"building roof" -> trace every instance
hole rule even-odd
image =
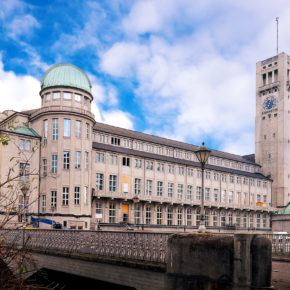
[[[289,214],[290,216],[290,203],[289,201],[287,205],[282,211],[281,209],[278,213],[278,215],[282,215]]]
[[[18,126],[18,128],[17,126],[13,132],[16,133],[30,136],[35,137],[41,137],[34,129],[23,126]]]
[[[78,88],[86,91],[91,94],[91,89],[92,85],[86,73],[76,66],[71,64],[64,63],[62,64],[58,64],[51,67],[47,70],[43,76],[41,83],[41,90],[50,87],[61,86],[65,86]]]
[[[93,142],[93,148],[97,150],[111,151],[111,152],[129,155],[139,157],[150,159],[154,159],[166,162],[174,163],[184,165],[186,166],[201,167],[200,163],[198,162],[171,157],[142,151],[127,148],[116,146],[101,143]],[[270,179],[260,173],[255,173],[247,172],[235,169],[218,166],[214,165],[206,164],[205,167],[206,169],[213,170],[226,173],[240,175],[245,176],[251,178],[256,178],[269,180]]]
[[[170,147],[175,147],[182,150],[193,151],[197,150],[198,146],[178,141],[151,135],[135,131],[117,127],[97,122],[94,126],[95,130],[110,134],[114,134],[120,136],[144,141]],[[251,165],[255,165],[259,166],[261,165],[257,164],[252,160],[239,155],[224,152],[211,149],[212,151],[211,156],[222,158],[239,162],[247,163]]]

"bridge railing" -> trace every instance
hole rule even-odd
[[[133,232],[113,232],[91,231],[45,230],[25,230],[24,242],[28,247],[39,248],[43,250],[55,250],[70,253],[81,253],[107,257],[118,258],[159,263],[166,263],[167,243],[170,233],[155,233]],[[5,243],[13,244],[21,246],[23,243],[23,230],[0,230],[0,239]]]

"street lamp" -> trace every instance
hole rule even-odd
[[[27,208],[26,201],[26,196],[29,190],[29,185],[25,184],[21,187],[21,191],[23,195],[23,206],[24,204],[23,215],[22,225],[23,235],[23,239],[22,244],[24,248],[25,240],[25,230],[26,224],[25,226],[26,220],[26,206]]]
[[[201,200],[201,214],[200,221],[199,230],[205,230],[205,220],[204,201],[204,171],[205,165],[211,153],[211,150],[210,150],[206,147],[204,141],[201,146],[195,151],[195,156],[196,154],[197,158],[201,164],[202,176],[202,181]]]

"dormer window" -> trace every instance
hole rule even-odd
[[[65,100],[71,100],[72,96],[73,95],[69,92],[64,92],[64,96],[63,94]]]
[[[60,97],[60,92],[53,92],[53,99],[59,99]]]

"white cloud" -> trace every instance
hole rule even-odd
[[[290,47],[290,40],[287,35],[287,28],[290,24],[290,3],[284,0],[273,1],[241,2],[225,0],[219,2],[211,1],[189,2],[184,0],[136,1],[130,12],[122,21],[122,26],[127,37],[125,40],[114,43],[102,56],[100,67],[104,72],[116,77],[127,78],[137,83],[136,96],[151,128],[147,128],[151,133],[166,136],[170,136],[198,144],[208,136],[218,149],[243,154],[254,152],[255,80],[255,62],[273,55],[275,46],[275,17],[279,15],[284,28],[281,29],[281,47]],[[137,37],[148,32],[148,38]]]
[[[113,110],[109,111],[105,111],[102,113],[103,117],[103,122],[107,124],[115,126],[129,129],[133,129],[134,127],[132,120],[132,116],[128,113],[118,110]]]
[[[37,108],[40,107],[40,98],[39,93],[40,89],[40,85],[39,81],[35,78],[27,75],[21,76],[16,75],[13,71],[5,71],[1,59],[0,60],[0,81],[1,93],[0,112],[9,109],[18,111]]]
[[[39,22],[31,15],[27,14],[26,14],[14,18],[10,23],[6,25],[6,28],[9,36],[14,39],[18,38],[20,36],[24,35],[26,36],[30,34],[35,28],[39,28],[40,26]]]

